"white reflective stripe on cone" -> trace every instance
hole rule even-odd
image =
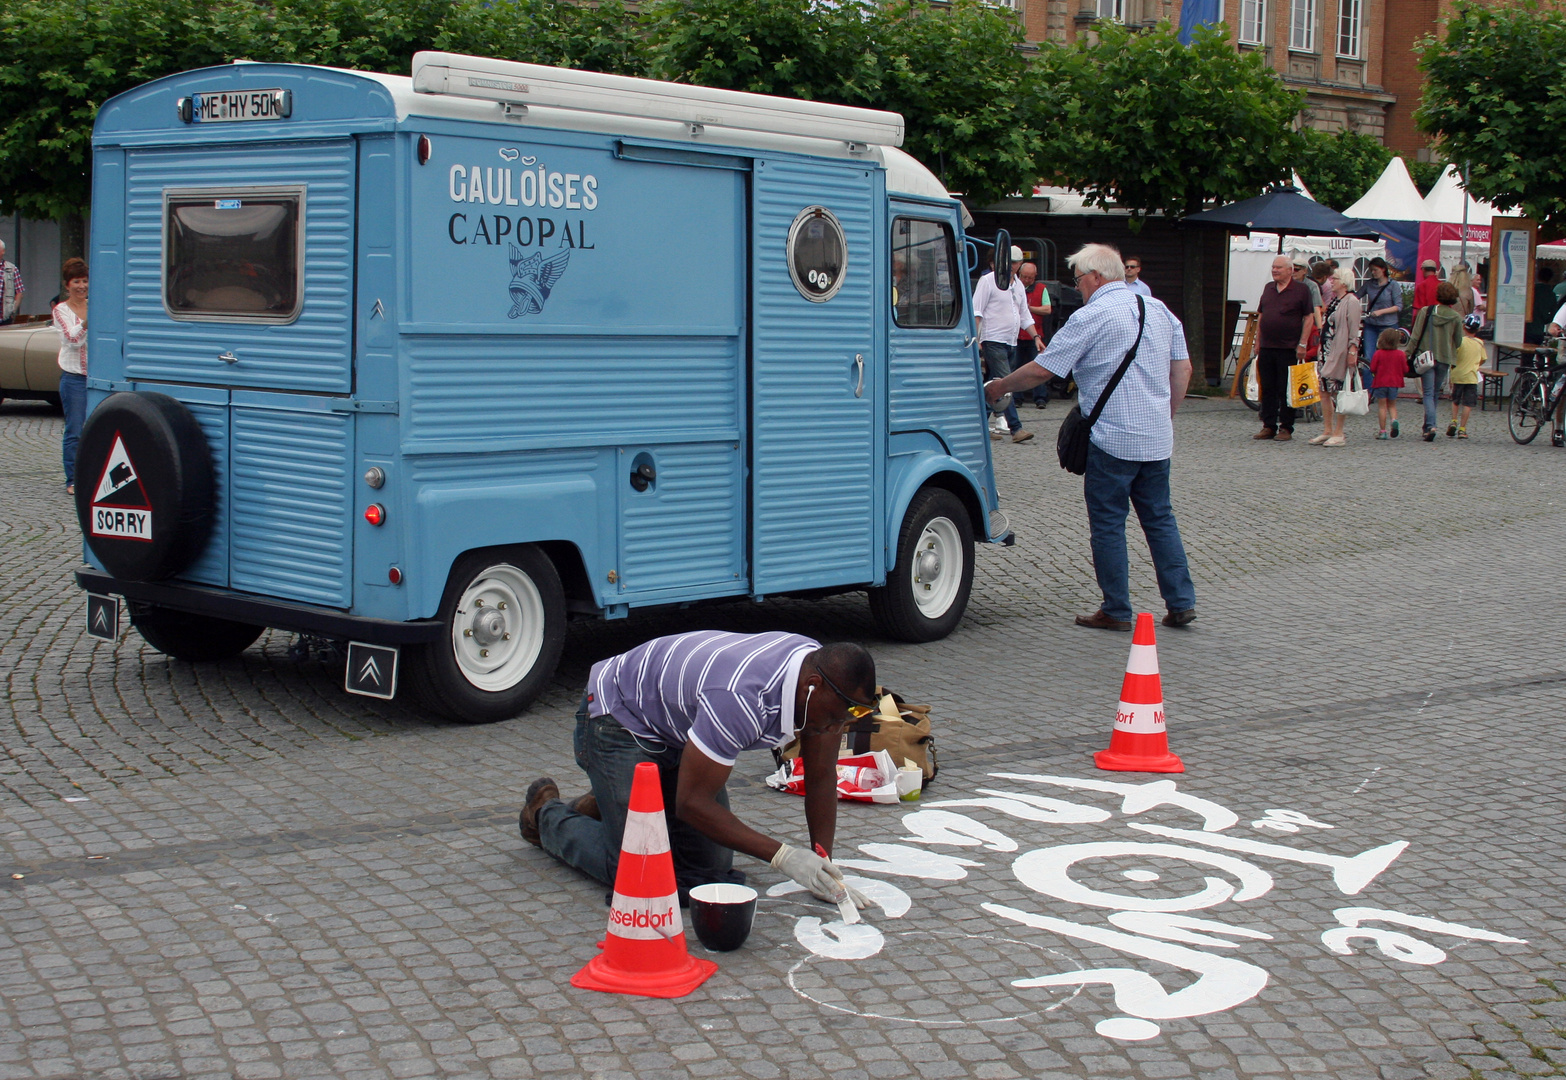
[[[1127,673],[1142,675],[1159,674],[1157,659],[1156,645],[1132,644],[1126,668]]]
[[[627,896],[615,890],[613,894],[607,931],[623,938],[645,940],[659,940],[676,937],[684,932],[677,895],[651,898]]]
[[[628,813],[622,841],[622,854],[651,856],[668,853],[670,849],[664,814],[660,812],[633,812]]]
[[[1163,733],[1165,729],[1165,710],[1162,702],[1154,704],[1133,704],[1122,701],[1118,702],[1115,728],[1122,731],[1137,733]]]

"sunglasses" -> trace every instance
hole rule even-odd
[[[843,691],[829,678],[821,668],[817,667],[817,672],[823,680],[848,706],[847,712],[852,719],[860,719],[875,711],[875,705],[859,703]]]

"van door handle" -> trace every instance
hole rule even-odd
[[[226,352],[219,354],[218,359],[223,362],[229,364],[236,364],[238,360],[237,356],[231,352]]]
[[[857,369],[857,382],[854,396],[858,398],[862,397],[864,382],[864,358],[862,354],[856,354],[855,358],[855,362]]]

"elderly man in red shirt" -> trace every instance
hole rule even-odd
[[[1437,291],[1441,283],[1438,263],[1432,259],[1425,259],[1421,265],[1420,278],[1415,287],[1413,299],[1413,310],[1416,314],[1422,308],[1437,304]]]

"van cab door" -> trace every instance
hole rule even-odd
[[[753,175],[751,236],[753,329],[752,344],[751,542],[752,590],[755,595],[870,582],[877,577],[884,461],[884,388],[876,351],[883,308],[873,300],[885,279],[875,242],[883,225],[879,174],[868,169],[778,160],[756,160]]]

